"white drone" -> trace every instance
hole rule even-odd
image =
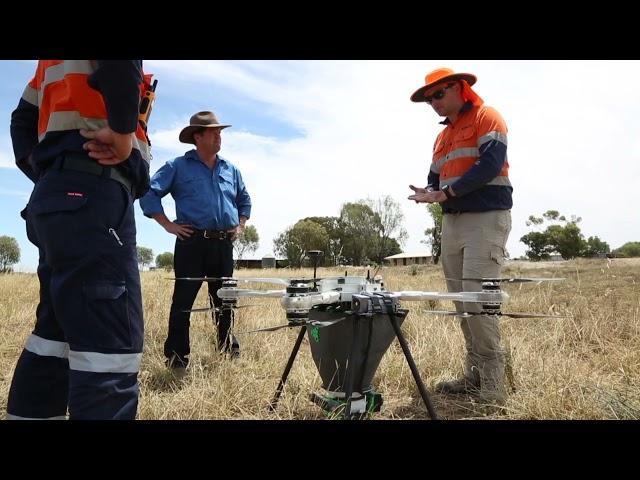
[[[428,310],[423,313],[468,317],[475,315],[494,315],[515,318],[559,318],[563,316],[531,313],[501,312],[502,305],[509,300],[509,295],[500,288],[501,283],[517,283],[565,280],[561,278],[466,278],[462,280],[481,281],[482,290],[473,292],[401,291],[391,292],[386,290],[381,277],[340,276],[307,279],[303,278],[258,277],[242,278],[221,277],[176,278],[176,280],[195,281],[215,281],[223,284],[216,293],[223,303],[219,309],[230,308],[238,308],[238,300],[245,297],[254,298],[264,297],[271,298],[279,298],[288,320],[287,324],[240,333],[252,333],[262,331],[272,331],[284,328],[312,324],[322,327],[345,319],[346,316],[330,322],[309,321],[309,311],[315,308],[331,307],[340,309],[347,315],[353,314],[364,315],[375,313],[374,299],[387,299],[396,310],[399,301],[417,301],[440,300],[481,304],[481,312],[477,313],[441,310]],[[286,289],[274,289],[270,290],[239,288],[237,283],[263,283],[285,285]],[[214,308],[196,308],[190,312],[210,311]]]
[[[480,282],[481,291],[464,292],[403,291],[391,292],[386,290],[381,276],[338,276],[315,278],[317,262],[314,260],[314,278],[272,278],[264,277],[242,278],[221,278],[203,277],[174,279],[186,281],[209,281],[221,284],[216,294],[223,302],[219,310],[239,308],[238,299],[245,297],[260,297],[279,298],[288,320],[287,324],[243,332],[236,334],[272,331],[284,328],[301,327],[296,341],[270,406],[272,410],[276,407],[281,393],[305,334],[309,334],[313,358],[320,373],[326,394],[314,393],[310,399],[327,411],[341,410],[347,418],[359,417],[369,412],[378,411],[382,403],[381,396],[371,388],[371,379],[380,360],[393,338],[397,337],[422,398],[431,417],[435,420],[436,414],[400,327],[409,310],[399,308],[399,301],[447,300],[480,304],[480,313],[434,310],[429,310],[424,313],[465,317],[476,315],[493,315],[517,318],[559,318],[564,316],[529,313],[502,313],[502,305],[508,301],[509,295],[501,289],[501,283],[520,283],[564,280],[560,278],[505,278],[461,279]],[[262,283],[284,285],[285,289],[269,290],[239,288],[238,283]],[[367,344],[366,354],[362,359],[359,342]],[[319,334],[319,328],[330,327],[327,334]],[[348,319],[347,328],[336,325]],[[370,351],[373,331],[375,347]],[[211,311],[213,307],[190,311]],[[387,318],[387,322],[375,321]],[[361,320],[366,320],[361,328]],[[311,257],[317,260],[318,254]]]

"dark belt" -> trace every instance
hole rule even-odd
[[[110,178],[120,183],[125,186],[129,192],[133,194],[133,185],[131,180],[124,176],[124,174],[114,167],[100,165],[96,160],[84,154],[75,152],[66,152],[53,164],[53,168],[58,168],[64,170],[69,170],[78,171],[95,175]]]
[[[207,229],[205,230],[196,230],[195,233],[202,236],[206,239],[219,240],[225,240],[231,236],[231,234],[225,230],[213,230]]]

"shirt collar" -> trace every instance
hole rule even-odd
[[[462,114],[468,111],[473,107],[473,103],[471,101],[467,101],[461,108],[459,111],[459,114]],[[445,125],[449,125],[450,123],[449,118],[447,117],[442,121],[438,123]]]
[[[201,160],[198,155],[196,149],[192,149],[192,150],[187,151],[183,157],[187,158],[201,162]],[[217,162],[215,163],[225,163],[226,165],[227,161],[219,154],[217,154]]]

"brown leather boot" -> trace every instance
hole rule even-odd
[[[465,377],[453,380],[441,382],[436,385],[436,391],[439,393],[456,395],[461,394],[476,393],[479,387],[479,383],[473,380]]]
[[[504,381],[504,369],[503,365],[499,364],[492,370],[486,369],[480,373],[481,381],[481,387],[477,395],[477,400],[481,403],[488,405],[502,406],[506,403],[507,397]]]

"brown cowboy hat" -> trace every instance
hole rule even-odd
[[[475,75],[467,73],[455,73],[452,69],[446,68],[439,68],[427,74],[425,78],[425,85],[421,87],[412,94],[410,98],[412,102],[422,102],[426,101],[424,94],[426,90],[438,84],[460,80],[466,80],[470,87],[472,85],[478,80]]]
[[[215,114],[210,111],[202,111],[191,116],[189,125],[182,130],[179,135],[179,142],[186,143],[195,144],[193,136],[194,132],[202,128],[210,128],[215,127],[226,128],[232,126],[227,124],[220,124]]]

